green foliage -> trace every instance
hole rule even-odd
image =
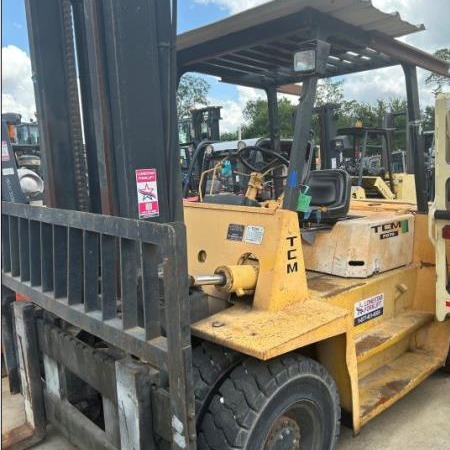
[[[210,87],[209,83],[205,79],[191,75],[183,75],[179,84],[177,95],[177,109],[178,119],[185,117],[190,117],[189,112],[194,106],[199,104],[204,105],[208,105],[207,97]]]
[[[433,94],[436,95],[443,92],[444,87],[450,87],[450,79],[441,75],[436,74],[432,73],[426,78],[425,83],[431,86]],[[433,55],[440,59],[444,61],[450,62],[450,48],[443,48],[434,52]]]
[[[433,131],[435,128],[435,107],[433,106],[427,106],[423,112],[422,118],[423,120],[423,130],[426,131]]]
[[[323,79],[319,81],[317,88],[315,106],[318,107],[331,103],[336,104],[341,104],[343,100],[344,96],[343,91],[343,80],[339,81],[334,81],[330,79]]]
[[[222,141],[233,141],[238,139],[238,132],[236,131],[234,132],[225,132],[221,134],[220,139]]]
[[[244,118],[248,121],[248,125],[244,126],[242,130],[242,138],[268,137],[270,134],[268,112],[268,104],[266,100],[258,99],[254,101],[248,101],[243,111]],[[292,137],[294,128],[294,114],[296,107],[285,98],[278,99],[278,109],[280,128],[280,134],[282,138]]]

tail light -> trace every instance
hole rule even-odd
[[[444,226],[442,230],[442,238],[448,240],[446,239],[450,239],[450,226],[448,225],[446,226]]]

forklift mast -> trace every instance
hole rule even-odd
[[[45,150],[44,173],[46,188],[46,204],[51,207],[79,210],[139,219],[137,180],[149,168],[156,178],[158,210],[149,220],[162,223],[182,219],[180,176],[177,164],[175,36],[176,38],[176,1],[164,2],[141,0],[132,3],[58,0],[28,0],[26,4],[32,64],[36,79],[36,99],[42,146]]]
[[[177,74],[175,53],[177,2],[153,0],[114,1],[76,0],[26,0],[27,22],[41,145],[43,149],[43,172],[46,188],[45,208],[31,207],[12,197],[2,204],[2,304],[9,337],[18,336],[18,352],[8,351],[8,373],[17,373],[19,364],[27,380],[32,380],[25,393],[27,424],[36,438],[44,437],[46,421],[56,423],[75,434],[84,448],[154,448],[156,435],[171,443],[174,449],[193,449],[195,445],[195,415],[192,379],[189,298],[185,228],[183,223],[177,130],[176,99]],[[99,428],[74,407],[82,393],[89,395],[93,388],[101,400],[103,428]],[[92,351],[82,340],[85,332],[107,344],[103,352]],[[14,302],[17,291],[34,302]],[[2,142],[2,156],[8,150],[11,159],[10,145]],[[41,386],[42,362],[45,375],[45,390]],[[71,335],[64,324],[79,331]],[[11,326],[13,309],[17,331]],[[45,310],[42,318],[37,308]]]

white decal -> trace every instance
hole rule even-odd
[[[256,226],[250,225],[246,227],[244,235],[244,242],[258,245],[262,244],[263,239],[264,235],[264,228],[259,226]]]
[[[157,176],[156,169],[139,169],[135,171],[136,173],[136,181],[138,206],[139,219],[159,216],[159,207],[157,187]]]
[[[354,324],[358,325],[375,318],[383,315],[384,303],[384,295],[385,294],[381,293],[368,298],[355,303],[354,308]]]

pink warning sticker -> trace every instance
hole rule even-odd
[[[7,143],[6,140],[3,140],[2,142],[1,157],[1,161],[3,162],[7,162],[10,160]]]
[[[135,171],[136,175],[137,196],[138,202],[138,213],[140,219],[159,216],[159,206],[157,188],[157,174],[156,169],[138,169]]]

